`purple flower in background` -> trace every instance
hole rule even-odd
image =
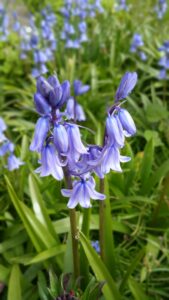
[[[63,196],[68,197],[70,198],[67,206],[71,209],[75,208],[77,206],[78,202],[82,207],[87,208],[91,207],[90,200],[90,199],[94,199],[94,200],[98,199],[99,200],[103,200],[105,199],[105,195],[102,194],[97,192],[95,189],[95,182],[93,177],[91,177],[87,180],[82,179],[79,181],[75,181],[73,187],[73,189],[62,189],[61,191]]]
[[[120,10],[128,11],[129,9],[128,4],[127,6],[126,0],[118,0],[115,6],[116,11],[122,11]]]
[[[158,0],[156,6],[154,7],[154,11],[156,12],[158,19],[162,19],[166,11],[167,11],[168,5],[166,0]]]
[[[8,28],[9,24],[9,18],[5,9],[1,3],[0,6],[0,41],[6,41],[9,34]]]
[[[100,251],[100,245],[98,240],[94,241],[91,241],[91,244],[92,246],[99,255]]]
[[[79,80],[75,80],[73,84],[74,88],[74,92],[75,96],[81,95],[89,91],[90,87],[89,85],[83,85],[81,81]]]
[[[146,54],[142,51],[140,51],[141,47],[144,46],[144,41],[143,43],[142,36],[140,34],[136,33],[135,33],[132,39],[132,42],[130,48],[130,52],[133,53],[137,53],[141,59],[141,60],[145,61],[147,58]]]
[[[64,18],[64,23],[63,28],[61,32],[61,38],[65,43],[65,48],[79,49],[83,43],[88,41],[87,28],[86,18],[88,17],[91,18],[95,17],[96,13],[103,13],[104,9],[102,8],[101,1],[99,0],[94,0],[92,4],[89,0],[80,0],[76,1],[76,0],[69,1],[65,0],[64,5],[60,10],[61,13]]]
[[[19,168],[19,167],[25,163],[21,161],[21,160],[14,155],[14,149],[15,147],[13,143],[5,136],[4,131],[6,131],[7,127],[3,119],[0,117],[0,153],[0,157],[7,157],[7,167],[9,171],[12,171]]]
[[[168,40],[164,42],[162,46],[158,49],[161,55],[161,57],[158,62],[158,64],[161,68],[160,72],[159,73],[159,77],[157,78],[161,79],[165,79],[169,78],[167,76],[167,70],[169,70],[169,42]]]
[[[16,169],[19,169],[20,166],[24,164],[24,162],[23,162],[13,154],[11,153],[8,157],[8,162],[7,167],[9,171],[12,171]]]

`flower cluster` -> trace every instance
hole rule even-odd
[[[3,119],[1,117],[0,119],[0,144],[2,144],[0,147],[0,157],[8,156],[7,157],[7,167],[9,171],[12,171],[19,168],[20,166],[24,164],[21,160],[14,155],[14,149],[15,147],[13,143],[5,136],[4,132],[6,131],[7,127]]]
[[[132,42],[130,48],[130,52],[133,53],[137,53],[138,55],[141,59],[142,60],[144,61],[147,60],[147,56],[146,55],[141,49],[142,46],[144,46],[144,41],[143,43],[142,36],[140,34],[136,33],[135,33],[132,39]]]
[[[102,13],[103,9],[100,3],[100,0],[94,0],[93,3],[90,3],[89,0],[75,0],[69,1],[71,0],[65,0],[64,3],[64,7],[62,7],[60,11],[64,18],[64,24],[63,29],[61,33],[61,39],[65,41],[65,47],[68,48],[72,48],[76,49],[80,48],[81,44],[88,41],[87,30],[86,18],[89,17],[95,17],[96,13],[97,12]]]
[[[47,68],[46,63],[54,59],[54,53],[56,49],[56,45],[57,45],[55,36],[54,31],[54,27],[56,23],[56,17],[49,6],[41,11],[42,18],[40,24],[40,28],[36,25],[36,21],[33,15],[30,16],[29,21],[29,26],[19,27],[19,23],[15,16],[16,20],[14,24],[17,28],[20,35],[21,43],[20,45],[21,51],[20,59],[26,59],[29,53],[32,53],[33,57],[34,64],[34,68],[32,70],[32,76],[37,77],[43,74],[47,73],[48,69]]]
[[[7,39],[7,37],[9,33],[8,31],[9,19],[5,9],[1,3],[0,5],[0,41],[6,41]]]
[[[128,11],[129,9],[128,5],[126,4],[126,0],[119,0],[116,4],[115,8],[117,12],[118,11],[122,11],[120,10]]]
[[[134,87],[137,80],[137,74],[127,72],[122,79],[115,96],[115,104],[109,109],[106,122],[104,138],[104,142],[102,146],[94,145],[90,145],[83,143],[81,139],[80,126],[77,125],[77,120],[84,120],[84,113],[82,107],[77,103],[76,96],[88,91],[89,86],[83,86],[80,80],[74,81],[74,97],[70,97],[70,84],[67,80],[61,84],[56,76],[50,76],[47,80],[43,77],[37,78],[37,89],[34,98],[36,109],[40,116],[37,122],[35,130],[34,137],[30,146],[30,150],[40,153],[40,167],[35,171],[42,176],[52,175],[56,180],[63,180],[64,174],[73,180],[72,189],[62,189],[62,195],[69,197],[68,208],[74,208],[79,202],[82,207],[87,208],[91,206],[90,199],[97,199],[101,200],[105,199],[105,195],[97,192],[95,181],[93,176],[94,172],[98,177],[102,178],[111,171],[123,172],[119,163],[129,161],[131,158],[120,155],[120,150],[124,147],[125,137],[131,136],[136,133],[136,128],[133,119],[126,109],[121,108],[121,100],[127,97]]]
[[[162,19],[167,9],[168,5],[167,6],[167,1],[165,0],[158,0],[158,1],[155,7],[154,8],[155,11],[157,15],[158,19]]]
[[[158,64],[161,68],[160,72],[159,73],[159,79],[166,79],[167,77],[167,70],[169,70],[169,41],[165,41],[162,46],[158,49],[161,53],[162,51],[162,56],[159,61]]]

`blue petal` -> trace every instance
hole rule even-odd
[[[34,99],[35,105],[37,112],[41,114],[46,115],[51,111],[51,108],[44,97],[39,93],[35,93],[34,95]]]
[[[38,119],[35,129],[34,137],[30,146],[30,150],[40,152],[41,150],[48,133],[50,127],[50,123],[49,118],[43,117],[42,117]]]
[[[133,135],[136,133],[136,127],[134,122],[131,116],[128,111],[124,109],[120,109],[118,113],[118,116],[122,125],[123,129],[127,131],[128,134]]]
[[[68,135],[66,130],[64,126],[60,124],[57,124],[54,128],[54,143],[59,153],[66,153],[68,150]]]
[[[126,73],[123,77],[117,90],[115,96],[115,100],[116,102],[123,99],[127,97],[128,95],[133,89],[136,84],[137,80],[137,74],[135,71],[134,73],[126,72]]]

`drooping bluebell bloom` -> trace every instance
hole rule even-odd
[[[5,155],[9,152],[9,153],[13,153],[14,149],[14,144],[11,142],[6,138],[6,139],[3,144],[4,145],[0,146],[0,156],[4,156]]]
[[[30,150],[40,152],[42,149],[43,145],[48,133],[50,126],[50,121],[48,117],[42,117],[38,119],[35,130],[34,137],[30,146]]]
[[[0,117],[0,132],[4,132],[7,128],[7,127],[3,119]]]
[[[36,168],[36,173],[40,173],[40,176],[43,177],[51,175],[57,180],[62,180],[63,178],[63,172],[62,168],[63,164],[61,164],[57,155],[56,149],[55,149],[54,145],[50,144],[46,144],[48,145],[42,147],[41,152],[41,165],[37,170]]]
[[[127,6],[126,0],[118,0],[115,6],[116,11],[122,11],[120,10],[128,11],[129,9],[128,4]]]
[[[167,76],[167,72],[169,69],[169,42],[168,40],[164,42],[162,46],[158,49],[161,55],[161,57],[158,62],[158,64],[161,68],[159,74],[159,79],[165,79],[169,78]]]
[[[106,132],[109,139],[109,141],[111,144],[115,144],[122,148],[124,145],[124,136],[123,129],[121,123],[116,115],[110,115],[107,117],[106,124]]]
[[[74,92],[75,96],[81,95],[89,91],[90,87],[89,85],[83,85],[81,81],[79,80],[74,80],[73,87],[74,85]]]
[[[64,126],[65,125],[60,124],[56,124],[54,127],[53,136],[54,134],[54,142],[55,146],[59,153],[64,154],[66,154],[68,150],[69,146],[68,135],[66,130]]]
[[[14,155],[14,149],[15,147],[13,143],[5,136],[4,131],[6,131],[7,127],[3,119],[1,117],[0,120],[0,153],[0,157],[5,157],[5,160],[7,157],[7,164],[6,169],[7,167],[9,171],[12,171],[19,168],[19,167],[25,163],[21,161],[21,160]]]
[[[67,130],[69,145],[69,156],[70,160],[78,161],[81,154],[83,154],[87,153],[87,149],[86,148],[83,144],[81,140],[81,137],[79,129],[77,125],[75,124],[67,124],[66,128]]]
[[[130,73],[132,72],[126,72],[122,79],[118,88],[115,95],[115,102],[119,102],[118,101],[123,99],[127,97],[128,95],[133,89],[136,84],[137,80],[137,74],[136,72]]]
[[[103,178],[105,174],[109,173],[111,170],[119,172],[123,172],[122,171],[120,163],[129,161],[130,159],[129,157],[121,156],[120,154],[120,150],[124,145],[124,140],[125,136],[133,136],[136,132],[136,128],[133,120],[130,114],[126,110],[121,108],[120,100],[124,99],[131,92],[135,85],[137,81],[137,73],[131,73],[127,72],[123,77],[117,90],[115,97],[115,104],[109,109],[108,116],[106,120],[106,128],[103,148],[99,150],[98,155],[94,159],[88,158],[87,164],[94,168],[93,169],[96,173],[96,166],[98,169],[98,177]]]
[[[9,24],[9,18],[5,9],[3,5],[1,3],[0,5],[0,41],[6,41],[9,34],[8,28]]]
[[[168,6],[167,1],[165,0],[157,0],[157,3],[155,7],[154,6],[154,11],[156,12],[158,19],[162,19],[167,10]]]
[[[136,127],[134,122],[131,116],[127,110],[125,109],[119,108],[118,112],[118,116],[123,129],[124,129],[124,134],[127,134],[127,136],[131,136],[135,134],[136,132]]]
[[[16,169],[19,169],[20,166],[24,164],[25,163],[21,161],[19,157],[18,159],[14,154],[11,153],[8,157],[7,161],[8,159],[8,162],[7,167],[9,171],[12,171]]]
[[[121,165],[120,167],[120,162],[126,162],[130,161],[130,157],[121,156],[120,153],[119,149],[116,144],[113,144],[107,147],[106,145],[105,149],[101,163],[101,170],[103,174],[106,174],[110,172],[110,170],[112,170],[118,172],[122,172]]]
[[[13,29],[15,32],[19,32],[21,27],[21,25],[18,19],[18,16],[16,12],[13,12],[13,17],[14,21],[13,25]]]
[[[90,177],[88,180],[82,179],[79,181],[75,181],[73,187],[73,189],[62,189],[61,191],[63,196],[68,197],[70,198],[68,204],[67,203],[68,208],[72,209],[76,207],[78,203],[82,206],[82,207],[87,208],[91,207],[90,200],[90,199],[94,199],[94,200],[98,199],[99,200],[103,200],[105,199],[105,195],[102,194],[97,192],[95,189],[95,182],[93,177]]]
[[[147,58],[146,54],[141,50],[142,46],[144,46],[144,43],[141,35],[137,33],[135,33],[132,39],[131,45],[130,48],[130,52],[133,53],[137,53],[138,55],[141,59],[141,60],[145,61]]]

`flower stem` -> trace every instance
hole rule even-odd
[[[81,245],[80,252],[80,273],[82,277],[82,281],[81,283],[82,289],[85,289],[89,281],[89,265],[88,260],[82,246]],[[88,238],[89,236],[90,226],[90,222],[91,208],[87,208],[89,209],[84,209],[83,215],[83,219],[82,226],[81,230],[86,237]]]
[[[104,245],[104,211],[105,201],[100,201],[99,212],[99,235],[100,247],[100,251],[101,257],[103,261],[105,260]],[[100,193],[104,193],[104,179],[100,179]]]
[[[69,210],[70,223],[71,231],[72,242],[72,246],[73,262],[74,274],[73,274],[75,279],[77,279],[78,278],[80,273],[79,272],[80,268],[79,267],[79,259],[78,242],[78,233],[76,217],[76,212],[75,208]],[[67,168],[65,166],[64,171],[65,180],[67,188],[72,189],[72,181]]]

